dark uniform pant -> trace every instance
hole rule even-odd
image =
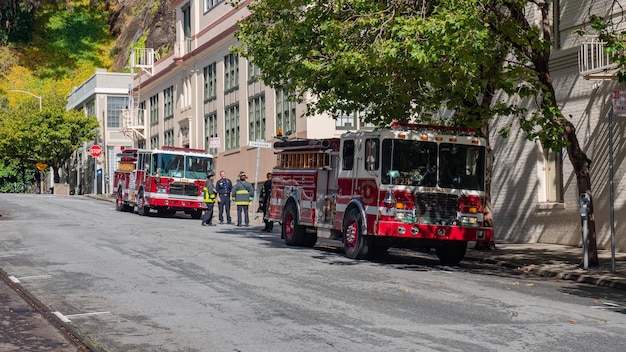
[[[214,203],[212,202],[210,203],[206,203],[207,207],[207,209],[204,214],[202,219],[202,223],[208,224],[212,224],[212,220],[214,207]]]
[[[224,222],[224,217],[223,213],[225,212],[226,214],[226,218],[228,223],[231,223],[232,221],[230,213],[230,198],[228,194],[219,194],[220,200],[219,205],[218,203],[219,219],[220,223]]]

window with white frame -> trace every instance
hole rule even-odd
[[[296,130],[296,102],[291,99],[293,96],[288,90],[279,88],[276,91],[276,129],[281,130],[285,136],[289,133],[294,133]]]
[[[205,116],[205,150],[214,155],[218,153],[218,148],[210,148],[210,142],[211,138],[215,138],[218,137],[217,128],[217,113],[218,112],[214,111]]]
[[[238,103],[226,107],[225,112],[225,120],[224,124],[225,128],[225,150],[229,150],[234,149],[239,147],[239,134],[240,130],[239,125],[239,107]]]
[[[204,0],[204,12],[206,12],[217,6],[220,3],[224,1],[222,0]]]
[[[340,130],[349,130],[370,129],[374,129],[375,125],[371,123],[366,123],[363,119],[366,113],[362,112],[352,112],[348,113],[346,112],[342,112],[336,116],[335,120],[336,128]]]
[[[204,102],[211,100],[216,99],[217,95],[217,82],[216,67],[216,63],[212,63],[204,68]]]
[[[95,116],[96,116],[95,107],[95,99],[92,99],[86,103],[86,115],[90,117]]]
[[[548,149],[544,149],[538,142],[538,166],[537,170],[538,174],[538,182],[539,186],[538,191],[538,199],[539,203],[563,203],[563,165],[562,161],[563,155],[561,151],[556,152]]]
[[[165,131],[164,132],[164,140],[163,145],[166,146],[174,146],[174,131],[173,129],[169,129]]]
[[[123,97],[107,96],[107,128],[120,128],[121,124],[121,115],[123,110],[128,108],[128,97]]]
[[[238,55],[231,53],[224,58],[224,88],[225,92],[226,92],[238,89],[239,71],[239,59]]]
[[[255,65],[251,63],[249,63],[248,68],[248,82],[253,82],[258,81],[261,75],[261,71],[260,68]]]
[[[265,139],[265,129],[266,125],[265,112],[265,97],[264,93],[254,97],[250,97],[248,109],[249,113],[249,141],[255,141],[259,139]]]
[[[174,117],[174,90],[173,86],[170,86],[163,91],[164,115],[164,120],[170,119]]]
[[[150,97],[150,121],[151,125],[155,125],[158,124],[159,120],[159,105],[158,107],[159,102],[158,95],[154,95]]]
[[[146,104],[144,100],[143,102],[139,103],[137,114],[137,124],[139,125],[143,125],[145,120],[145,106]]]
[[[150,147],[153,149],[158,148],[160,147],[159,142],[159,136],[157,135],[152,135],[150,139]]]

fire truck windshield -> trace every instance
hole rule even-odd
[[[484,180],[485,154],[484,147],[471,145],[445,143],[437,144],[436,142],[428,141],[385,139],[382,143],[382,183],[386,184],[430,187],[453,188],[484,191]]]
[[[207,175],[208,171],[212,170],[212,158],[208,156],[198,155],[188,155],[172,153],[155,153],[153,156],[153,165],[156,165],[160,176],[169,177],[173,177],[193,179],[205,179]]]

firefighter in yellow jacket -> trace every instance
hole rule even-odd
[[[204,201],[207,205],[207,209],[202,219],[202,226],[215,226],[212,221],[214,204],[216,199],[217,194],[213,182],[213,177],[215,176],[215,172],[212,170],[207,174],[207,178],[203,189],[203,193]]]
[[[244,171],[239,172],[239,178],[236,184],[232,190],[232,199],[235,203],[237,207],[237,225],[238,227],[242,226],[242,211],[244,214],[244,226],[249,227],[249,215],[248,210],[250,202],[253,200],[254,193],[254,189],[250,183],[246,181],[247,177]]]

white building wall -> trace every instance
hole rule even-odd
[[[563,203],[545,203],[545,173],[539,143],[526,140],[517,122],[506,118],[499,118],[490,125],[491,142],[494,147],[494,160],[492,192],[493,207],[497,241],[521,243],[528,242],[556,243],[570,245],[582,245],[582,231],[579,210],[579,192],[576,178],[567,151],[563,152]],[[561,48],[553,51],[551,63],[551,74],[559,103],[564,115],[575,125],[580,146],[592,161],[591,174],[598,244],[600,249],[611,249],[609,178],[608,116],[611,103],[611,93],[615,90],[626,90],[626,86],[615,81],[587,81],[578,73],[578,50],[583,38],[571,32],[578,28],[591,29],[582,25],[592,12],[605,17],[611,13],[622,17],[621,8],[611,1],[561,0],[560,30],[559,35]],[[621,251],[626,250],[626,195],[622,190],[626,185],[625,145],[626,118],[615,118],[613,124],[613,134],[616,248]],[[498,130],[509,125],[513,127],[510,138],[499,137]],[[526,106],[531,109],[537,108],[530,103]],[[626,1],[619,1],[625,7]]]

